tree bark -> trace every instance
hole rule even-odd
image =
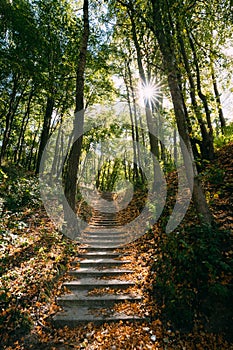
[[[7,147],[9,143],[14,119],[19,103],[22,98],[28,82],[25,83],[20,92],[20,94],[18,89],[20,82],[20,78],[19,74],[16,74],[13,79],[13,86],[11,96],[10,98],[8,111],[6,115],[6,119],[5,128],[3,136],[3,140],[1,148],[0,159],[0,166],[6,154]],[[19,93],[19,94],[17,97],[17,93]]]
[[[188,57],[187,58],[186,50],[182,36],[181,31],[182,29],[178,26],[177,30],[177,34],[184,63],[187,74],[190,87],[190,96],[194,112],[200,127],[202,138],[202,145],[201,149],[203,153],[202,154],[203,158],[206,159],[212,159],[213,155],[213,140],[208,133],[206,126],[202,117],[199,110],[198,104],[196,98],[196,89],[194,80],[192,74]],[[210,148],[211,152],[206,152],[206,150],[209,150]],[[208,106],[207,104],[208,114],[209,112]]]
[[[213,131],[211,119],[211,115],[206,95],[202,92],[201,83],[200,69],[199,68],[198,60],[194,44],[190,32],[189,35],[189,39],[190,45],[193,55],[196,72],[197,88],[198,95],[202,102],[205,111],[208,128],[208,131],[206,137],[203,141],[202,154],[203,154],[205,159],[212,160],[214,159],[214,154],[213,135]]]
[[[215,99],[216,101],[219,118],[220,123],[221,127],[221,131],[224,136],[224,134],[225,130],[224,130],[226,126],[226,122],[224,117],[222,108],[220,94],[218,89],[217,80],[215,75],[214,66],[212,62],[211,64],[211,74],[214,91],[215,95]]]
[[[65,195],[68,202],[72,210],[76,213],[76,206],[75,202],[77,182],[77,177],[79,161],[81,153],[83,133],[84,119],[84,113],[82,112],[84,108],[84,74],[86,65],[87,49],[88,42],[89,36],[89,19],[88,6],[89,8],[88,0],[84,0],[83,7],[83,34],[80,47],[79,58],[76,75],[76,105],[75,112],[74,131],[74,135],[79,135],[78,139],[74,142],[71,148],[67,161],[66,169],[65,174]],[[68,215],[65,219],[66,221],[69,220],[69,213],[64,213]]]
[[[23,150],[26,129],[29,121],[30,115],[30,111],[31,103],[33,96],[33,87],[30,93],[27,104],[26,110],[24,114],[21,126],[20,133],[18,139],[17,146],[15,151],[14,162],[20,163],[21,157]]]
[[[152,112],[150,104],[148,101],[145,101],[145,108],[146,118],[149,136],[150,145],[151,153],[155,156],[153,157],[154,177],[154,187],[155,189],[157,183],[161,181],[160,176],[161,175],[157,173],[157,166],[156,159],[160,158],[159,146],[159,142],[157,137],[156,136],[156,132],[152,114]],[[143,67],[141,51],[137,36],[135,23],[133,15],[131,11],[132,10],[128,10],[131,22],[132,28],[132,32],[133,40],[135,45],[137,56],[137,61],[140,78],[144,86],[147,83],[146,78],[145,72]]]
[[[40,164],[43,152],[47,142],[48,142],[50,129],[51,124],[52,116],[54,105],[54,99],[51,92],[47,97],[46,109],[43,124],[42,131],[40,139],[40,143],[38,153],[36,169],[36,173],[38,174],[39,172]]]
[[[168,76],[168,83],[173,103],[177,126],[180,135],[183,140],[191,158],[192,163],[190,165],[190,159],[187,159],[186,153],[181,142],[181,148],[184,160],[187,177],[189,179],[194,176],[193,197],[194,204],[200,220],[203,223],[210,225],[212,224],[213,219],[208,207],[199,179],[197,172],[190,140],[187,129],[187,125],[183,107],[182,94],[179,87],[178,74],[178,69],[175,56],[174,55],[172,31],[170,29],[169,21],[166,20],[166,13],[161,13],[160,0],[151,0],[153,10],[154,32],[158,42],[163,59],[164,68]],[[168,11],[170,9],[164,9]]]

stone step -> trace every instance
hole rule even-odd
[[[103,259],[97,258],[97,259],[90,260],[92,259],[87,259],[79,261],[74,261],[70,264],[75,265],[80,264],[80,267],[83,268],[92,268],[97,266],[100,267],[104,267],[109,268],[122,265],[131,263],[131,261],[129,260],[124,260],[126,261],[121,260],[107,259]]]
[[[123,235],[121,234],[127,235],[128,233],[120,229],[116,229],[102,228],[103,229],[98,228],[92,229],[88,227],[88,228],[84,229],[86,230],[82,232],[82,234],[86,234],[103,235]]]
[[[87,233],[82,233],[81,238],[98,239],[114,239],[125,238],[129,236],[125,233],[113,233],[115,234],[109,233],[97,233],[89,232]]]
[[[96,221],[111,222],[115,222],[119,223],[121,221],[119,220],[114,216],[115,217],[111,216],[113,217],[108,216],[110,217],[102,216],[92,216],[91,221]]]
[[[101,229],[108,228],[113,228],[111,229],[115,228],[120,227],[122,226],[116,225],[105,225],[91,224],[92,225],[88,224],[88,226],[92,229],[96,229],[103,228]]]
[[[139,302],[143,299],[142,298],[141,296],[136,296],[128,294],[112,295],[113,294],[95,295],[88,295],[87,293],[77,292],[78,293],[68,294],[57,298],[57,304],[63,307],[83,306],[92,307],[111,307],[115,304],[117,303],[130,302]]]
[[[129,315],[122,313],[111,312],[107,315],[95,312],[85,307],[73,307],[72,309],[68,309],[55,315],[53,319],[55,327],[62,327],[67,326],[73,328],[81,324],[86,324],[91,322],[97,325],[100,325],[107,322],[117,322],[121,321],[126,322],[126,321],[131,322],[143,322],[147,321],[147,318],[142,317],[135,315]]]
[[[79,253],[78,256],[80,258],[90,259],[99,258],[105,258],[107,259],[116,258],[122,255],[120,253],[110,252],[95,251],[91,251],[89,252],[83,253]]]
[[[108,229],[109,227],[110,229],[119,228],[121,227],[121,225],[116,223],[116,224],[111,223],[95,222],[96,223],[89,222],[88,224],[88,228],[89,227],[93,229],[106,228]]]
[[[118,217],[114,214],[110,213],[100,214],[102,213],[94,213],[96,214],[92,215],[91,220],[105,220],[103,221],[112,220],[120,222],[118,221],[120,221]]]
[[[93,252],[97,253],[95,252],[108,253],[116,253],[116,248],[107,246],[105,247],[100,247],[102,248],[96,247],[92,247],[85,245],[83,245],[79,247],[79,249],[82,253],[84,250],[85,254],[87,252]],[[117,249],[119,249],[118,247]]]
[[[122,240],[92,240],[84,239],[83,238],[82,243],[86,245],[90,248],[95,248],[99,250],[103,248],[104,249],[111,248],[111,249],[115,248],[114,249],[123,247],[127,241],[126,239],[124,240],[120,239]]]
[[[80,278],[82,279],[71,281],[65,282],[63,285],[69,289],[73,291],[74,290],[91,290],[97,288],[101,289],[102,288],[119,289],[126,289],[130,287],[132,287],[136,284],[132,281],[123,281],[116,279],[107,280],[103,280],[95,278]]]
[[[116,241],[106,242],[105,240],[104,242],[98,241],[92,241],[82,240],[82,243],[88,245],[89,248],[93,248],[98,249],[98,250],[102,248],[107,249],[107,248],[116,249],[123,248],[123,247],[128,241],[126,240],[122,242]]]
[[[121,221],[117,218],[115,217],[117,216],[110,216],[110,214],[107,218],[105,215],[100,216],[102,215],[95,215],[91,217],[90,220],[90,221],[94,222],[96,221],[111,222],[115,222],[119,223]]]
[[[88,244],[97,243],[103,245],[104,243],[108,244],[115,243],[124,244],[126,240],[127,242],[128,237],[127,236],[123,237],[109,237],[105,238],[99,237],[91,237],[87,236],[85,237],[81,236],[81,241],[84,243]]]
[[[70,270],[68,274],[73,275],[77,277],[105,277],[118,275],[129,274],[133,273],[133,271],[132,270],[122,269],[104,269],[100,270],[92,268],[81,268],[78,270]]]
[[[121,225],[120,222],[109,220],[110,221],[96,220],[92,220],[89,222],[89,226],[119,226]]]
[[[114,236],[110,236],[107,238],[95,237],[97,238],[89,237],[88,235],[86,236],[81,236],[82,242],[88,242],[88,243],[93,241],[100,242],[101,244],[105,242],[108,243],[115,243],[116,241],[125,243],[125,240],[127,240],[128,236],[118,236],[120,237]]]
[[[108,218],[110,219],[94,218],[92,217],[90,220],[91,223],[99,223],[101,222],[105,224],[105,223],[108,224],[118,224],[119,226],[120,222],[119,220]]]

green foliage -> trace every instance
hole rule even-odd
[[[230,142],[233,141],[233,123],[231,123],[225,127],[224,130],[224,134],[223,134],[216,136],[214,141],[215,145],[216,148],[220,148],[225,145],[226,145]]]
[[[6,170],[6,174],[3,175],[5,180],[0,188],[0,196],[2,204],[2,210],[4,209],[12,212],[17,211],[21,209],[26,206],[37,208],[40,204],[40,198],[38,181],[36,177],[29,174],[24,174],[19,168],[19,175],[17,178],[17,169],[15,168]]]
[[[173,233],[165,238],[161,248],[160,260],[155,263],[153,268],[156,272],[156,282],[154,286],[154,291],[156,298],[161,305],[163,305],[164,317],[171,320],[175,326],[186,329],[192,327],[196,316],[200,316],[203,312],[207,317],[211,317],[216,303],[220,303],[223,310],[228,307],[228,303],[231,299],[233,293],[222,279],[223,274],[226,275],[232,272],[233,262],[225,257],[222,251],[225,249],[230,236],[227,232],[221,231],[216,228],[202,227],[190,227],[182,232]]]
[[[210,183],[213,184],[218,185],[223,184],[224,180],[225,171],[223,169],[216,167],[215,168],[211,167],[212,168],[208,168],[205,172],[204,170],[203,174]]]

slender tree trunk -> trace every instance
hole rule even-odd
[[[146,117],[149,134],[149,136],[151,151],[154,155],[156,157],[159,159],[159,153],[158,140],[155,135],[156,135],[155,127],[153,121],[151,108],[149,103],[147,102],[145,106],[146,108]],[[146,77],[142,62],[141,51],[136,32],[136,28],[134,19],[133,15],[130,11],[129,13],[132,27],[132,33],[135,46],[137,54],[137,60],[139,73],[141,80],[144,85],[146,85],[147,81],[146,82]]]
[[[129,82],[129,87],[131,92],[133,107],[133,111],[131,123],[135,128],[135,137],[134,141],[136,141],[136,145],[137,163],[134,163],[134,176],[135,174],[138,181],[139,177],[139,173],[141,177],[142,182],[143,181],[144,175],[142,169],[142,161],[140,148],[139,143],[139,128],[137,116],[137,108],[135,94],[133,83],[132,75],[129,63],[129,61],[127,65],[128,70]],[[144,138],[143,136],[142,134],[142,138]]]
[[[150,103],[146,100],[145,106],[146,118],[149,136],[151,153],[155,156],[153,157],[154,179],[154,188],[156,187],[161,180],[161,176],[160,175],[157,171],[157,166],[156,159],[159,159],[160,155],[159,149],[159,145],[158,138],[154,135],[158,134],[156,132],[151,109]],[[131,11],[129,10],[129,14],[131,22],[132,28],[132,34],[137,54],[137,60],[139,73],[141,80],[144,85],[147,83],[142,61],[141,50],[138,40],[137,36],[135,23],[133,15]]]
[[[84,115],[83,111],[84,107],[84,75],[86,64],[87,48],[89,36],[89,18],[88,9],[89,5],[88,0],[84,0],[83,7],[83,35],[82,37],[79,55],[79,60],[77,68],[76,79],[76,101],[74,129],[74,134],[79,136],[77,140],[73,144],[69,155],[67,160],[67,164],[65,176],[65,195],[70,206],[75,213],[76,207],[75,203],[77,180],[77,176],[79,161],[81,153],[83,133],[84,119]],[[69,220],[69,214],[65,212],[66,217],[65,220]]]
[[[8,113],[6,115],[6,121],[2,144],[1,148],[0,159],[0,166],[6,154],[7,147],[9,143],[11,134],[12,127],[14,119],[19,103],[23,96],[23,94],[27,85],[27,81],[24,85],[18,96],[17,96],[20,78],[17,74],[14,78],[13,83],[13,87],[9,103]]]
[[[197,172],[190,140],[187,129],[187,125],[183,107],[182,94],[179,87],[178,74],[178,68],[176,65],[176,58],[174,57],[173,40],[169,22],[163,20],[163,15],[166,16],[166,14],[161,14],[160,0],[151,0],[153,8],[154,31],[161,51],[165,70],[168,76],[168,83],[170,90],[174,108],[177,125],[179,133],[182,138],[191,158],[192,163],[190,163],[190,159],[187,159],[186,153],[181,142],[181,148],[184,160],[187,177],[189,179],[194,176],[193,198],[194,204],[200,220],[203,223],[211,225],[213,220],[206,201]]]
[[[127,99],[129,110],[131,125],[132,140],[133,152],[133,170],[134,168],[133,175],[133,179],[135,182],[135,176],[137,179],[138,175],[137,160],[137,149],[135,145],[136,138],[135,135],[134,123],[133,118],[133,114],[130,97],[129,87],[127,81],[125,81],[127,97]]]
[[[212,160],[214,159],[214,155],[213,134],[213,129],[211,119],[211,115],[206,96],[202,91],[201,84],[201,79],[199,67],[198,60],[194,44],[192,38],[191,34],[189,34],[189,39],[190,45],[193,55],[196,72],[197,88],[198,95],[202,102],[205,111],[208,128],[208,131],[206,137],[207,138],[203,140],[202,155],[203,154],[205,159]]]
[[[38,174],[39,172],[40,164],[43,152],[47,142],[48,142],[50,130],[51,123],[53,110],[55,101],[54,102],[53,93],[52,93],[47,96],[47,98],[46,109],[43,124],[42,131],[40,139],[40,143],[39,147],[38,154],[36,169],[36,173]]]
[[[35,169],[37,156],[37,152],[34,154],[34,150],[36,147],[36,138],[39,132],[41,126],[39,122],[39,124],[37,130],[34,134],[34,136],[30,151],[29,155],[25,163],[25,167],[29,170]],[[32,168],[33,156],[34,155],[34,160],[33,166]]]
[[[175,164],[177,164],[178,159],[177,144],[177,130],[178,129],[174,128],[173,138],[174,142],[174,155],[173,153]]]
[[[221,131],[224,136],[224,134],[225,130],[224,130],[226,126],[226,122],[224,117],[222,107],[220,95],[218,88],[217,81],[215,74],[214,67],[213,63],[211,63],[211,74],[213,86],[214,91],[215,95],[215,99],[216,101],[219,118],[220,123],[221,127]]]
[[[206,150],[211,149],[213,152],[213,140],[211,141],[211,139],[208,133],[206,126],[202,117],[199,110],[198,104],[196,98],[196,89],[195,84],[191,70],[184,43],[181,32],[181,29],[178,25],[177,32],[178,40],[180,45],[181,51],[183,58],[184,63],[187,74],[190,87],[190,96],[194,112],[200,127],[202,138],[202,143],[203,145],[202,150],[204,153],[202,154],[203,158],[207,158],[208,159],[212,157],[212,152],[210,156],[209,153],[206,153]],[[212,145],[208,143],[212,142]]]
[[[25,134],[27,126],[29,121],[30,115],[30,111],[31,103],[33,96],[33,89],[32,89],[29,95],[29,96],[25,113],[24,114],[20,131],[20,134],[18,138],[18,141],[15,153],[14,161],[17,162],[18,165],[20,161],[23,149],[24,142],[25,138]]]
[[[187,108],[183,91],[182,83],[180,75],[180,73],[177,78],[179,83],[179,88],[181,92],[182,98],[183,108],[185,116],[185,118],[187,125],[188,132],[190,136],[190,140],[193,151],[194,157],[196,159],[200,159],[201,156],[200,155],[198,151],[196,143],[200,140],[197,140],[191,136],[193,134],[192,125],[190,121],[189,114]]]

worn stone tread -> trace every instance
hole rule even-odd
[[[65,307],[81,306],[98,307],[108,307],[116,304],[117,303],[121,303],[126,301],[131,302],[140,302],[142,299],[142,297],[129,294],[111,295],[113,294],[90,295],[89,296],[87,292],[83,291],[82,292],[78,291],[78,292],[70,294],[65,295],[61,297],[57,298],[57,303],[62,306]]]
[[[117,258],[121,256],[121,254],[120,253],[112,252],[113,253],[109,252],[95,251],[94,252],[90,252],[82,253],[79,254],[79,258],[93,259],[94,258]]]
[[[87,307],[78,308],[74,308],[65,310],[59,313],[54,316],[55,326],[58,327],[62,327],[67,326],[71,328],[75,327],[78,325],[87,323],[92,322],[96,324],[100,324],[112,322],[117,322],[121,321],[126,322],[126,321],[131,322],[144,322],[148,320],[146,317],[141,317],[137,315],[129,315],[122,313],[113,312],[106,315],[100,313],[96,314]]]
[[[96,278],[83,278],[78,280],[70,281],[63,283],[65,284],[63,285],[71,290],[78,290],[82,289],[87,290],[91,290],[95,288],[106,288],[108,287],[112,289],[123,289],[127,288],[132,287],[135,285],[135,281],[122,281],[118,279],[104,280],[103,280]]]
[[[112,276],[117,275],[130,274],[134,272],[132,270],[122,269],[97,269],[85,268],[81,268],[78,270],[71,270],[70,269],[69,274],[77,276],[89,276],[87,277],[94,276],[102,277],[107,276]]]

